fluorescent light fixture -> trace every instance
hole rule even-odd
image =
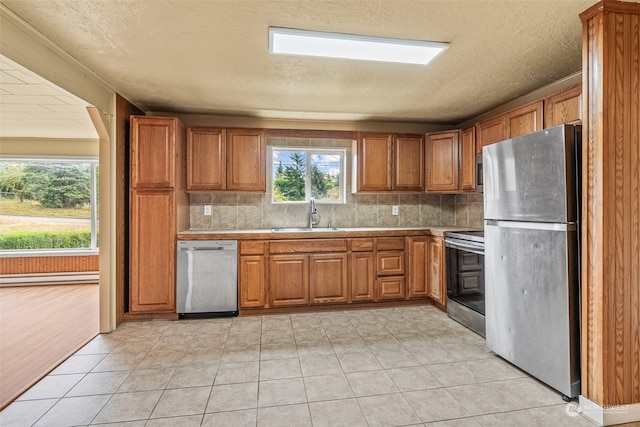
[[[426,65],[448,47],[447,43],[386,38],[303,30],[269,27],[269,52],[275,54],[284,54],[364,60]]]

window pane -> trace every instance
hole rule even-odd
[[[273,202],[306,201],[305,188],[306,184],[305,181],[307,174],[306,168],[307,160],[307,154],[303,151],[286,151],[273,149]]]
[[[79,248],[91,249],[91,238],[92,230],[91,217],[92,169],[95,162],[85,161],[0,161],[0,213],[0,250]]]
[[[341,156],[337,154],[321,154],[315,153],[311,155],[311,166],[312,170],[311,177],[311,187],[312,197],[318,200],[323,200],[340,201],[342,192],[340,179],[341,171]]]

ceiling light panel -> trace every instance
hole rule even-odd
[[[269,52],[273,54],[296,55],[390,62],[426,65],[448,47],[447,43],[386,38],[291,29],[271,27],[269,31]]]

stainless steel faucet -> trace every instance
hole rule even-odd
[[[320,222],[320,216],[317,211],[315,203],[315,202],[314,198],[310,199],[309,222],[309,229],[312,229],[314,225],[318,225]],[[313,217],[314,213],[318,215],[318,220],[314,221]]]

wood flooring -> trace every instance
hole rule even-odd
[[[97,284],[74,285],[4,287],[0,288],[0,410],[4,407],[98,334],[99,330],[99,292]]]

